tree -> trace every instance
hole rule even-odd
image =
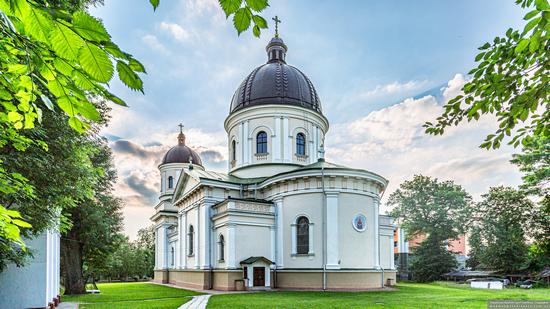
[[[25,130],[29,130],[42,121],[44,116],[49,116],[44,111],[48,109],[68,116],[65,120],[67,124],[79,132],[83,132],[89,128],[92,122],[99,121],[101,116],[97,108],[96,100],[105,100],[125,105],[123,101],[107,90],[107,85],[111,81],[115,68],[121,81],[132,89],[143,91],[142,82],[137,73],[145,73],[144,67],[129,54],[121,51],[112,41],[103,24],[82,9],[88,1],[72,0],[68,1],[8,0],[0,0],[0,95],[0,146],[3,152],[25,151],[32,146],[47,149],[47,145],[41,140],[25,134]],[[24,207],[19,204],[11,204],[15,209],[7,210],[4,203],[0,205],[0,257],[11,256],[26,249],[21,237],[20,228],[32,228],[16,207]],[[28,183],[28,178],[18,170],[7,169],[4,161],[0,161],[0,186],[1,200],[9,199],[14,195],[31,200],[34,196],[32,188]],[[59,205],[52,205],[52,210],[58,210]]]
[[[427,133],[437,135],[443,134],[446,128],[457,125],[465,120],[470,121],[479,119],[481,115],[492,114],[498,118],[499,128],[492,134],[488,135],[480,147],[497,149],[506,136],[512,137],[509,143],[516,146],[522,143],[526,144],[535,136],[550,137],[550,109],[549,72],[550,64],[549,43],[550,7],[547,0],[515,0],[521,7],[532,9],[523,18],[528,21],[522,32],[509,28],[504,37],[496,37],[492,43],[487,42],[479,48],[480,52],[474,60],[480,64],[468,73],[474,77],[462,87],[463,93],[445,104],[443,114],[437,118],[435,125],[428,121],[425,125]]]
[[[538,136],[524,143],[522,154],[513,154],[512,163],[517,165],[521,172],[525,173],[523,177],[522,176],[523,183],[520,187],[528,194],[533,195],[537,195],[543,198],[548,196],[550,193],[550,136]]]
[[[100,171],[93,166],[88,154],[92,150],[86,145],[85,137],[66,125],[66,116],[45,109],[43,121],[39,127],[23,131],[23,135],[31,139],[43,139],[49,148],[35,147],[29,147],[24,153],[13,149],[5,148],[0,151],[0,157],[5,167],[11,170],[16,170],[26,175],[28,183],[33,189],[32,197],[19,191],[4,195],[0,199],[7,209],[15,208],[32,225],[32,229],[24,229],[21,234],[28,238],[34,237],[48,228],[59,228],[62,233],[70,227],[70,219],[63,210],[74,207],[81,201],[93,195]],[[4,265],[8,260],[21,266],[29,252],[18,250],[14,245],[0,250],[0,265]],[[8,257],[4,257],[8,251],[12,253]]]
[[[544,137],[540,136],[532,139],[525,143],[521,154],[515,154],[511,162],[517,165],[524,176],[522,177],[523,183],[520,187],[527,195],[534,196],[538,201],[538,216],[535,220],[534,242],[530,248],[530,252],[531,268],[538,269],[550,263],[550,182],[550,137]]]
[[[109,253],[105,260],[105,264],[101,268],[95,269],[94,274],[110,280],[114,278],[122,280],[146,278],[150,278],[153,276],[154,262],[154,230],[152,226],[138,230],[138,239],[130,243],[128,237],[122,237],[115,247],[117,248]]]
[[[143,276],[153,277],[153,273],[155,260],[155,230],[154,225],[149,226],[149,227],[138,230],[138,236],[135,242],[136,247],[140,252],[143,262],[139,265],[143,267],[140,272]]]
[[[412,180],[406,181],[394,192],[389,196],[388,205],[392,207],[391,215],[400,220],[402,227],[410,237],[421,235],[430,235],[442,240],[454,239],[464,232],[470,217],[471,211],[471,196],[460,186],[451,181],[445,181],[441,182],[426,176],[419,175],[415,175]]]
[[[469,243],[470,249],[468,254],[468,258],[466,261],[466,266],[472,269],[484,269],[485,267],[481,262],[481,254],[485,248],[482,241],[481,236],[481,230],[478,228],[472,228],[469,232],[468,245]]]
[[[62,262],[64,273],[66,294],[78,294],[85,293],[85,284],[89,274],[84,271],[88,269],[97,269],[103,267],[109,253],[115,250],[121,236],[120,232],[122,227],[121,201],[112,194],[113,186],[116,180],[116,173],[112,161],[112,154],[105,140],[100,138],[90,138],[91,149],[90,158],[93,166],[101,171],[100,176],[94,186],[93,196],[80,201],[76,207],[69,209],[67,214],[71,219],[73,225],[61,242]]]
[[[507,187],[490,188],[489,193],[482,195],[483,200],[476,205],[476,220],[473,230],[474,235],[479,235],[479,242],[470,243],[473,250],[477,253],[480,263],[488,268],[505,273],[510,273],[525,270],[528,265],[528,247],[527,243],[528,237],[532,235],[534,220],[537,216],[536,208],[523,192]]]
[[[398,189],[390,195],[388,203],[392,208],[391,215],[398,219],[409,238],[422,235],[427,237],[414,251],[410,269],[415,280],[424,282],[438,279],[444,274],[456,267],[456,262],[446,246],[448,240],[455,239],[464,232],[469,220],[471,212],[471,197],[462,187],[451,181],[439,181],[426,176],[415,175],[413,179],[402,183]]]
[[[441,275],[449,272],[456,268],[457,262],[452,253],[448,251],[445,242],[440,241],[434,237],[429,237],[425,240],[417,247],[413,249],[411,260],[411,265],[410,267],[412,275],[412,279],[419,282],[432,282],[440,279]]]

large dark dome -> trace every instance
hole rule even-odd
[[[189,147],[185,145],[185,135],[180,132],[178,139],[178,145],[171,148],[164,156],[161,164],[176,163],[191,163],[195,165],[203,166],[202,161],[199,155],[193,150]]]
[[[274,37],[267,46],[268,59],[267,63],[253,70],[241,84],[235,93],[232,100],[230,112],[236,111],[251,106],[267,104],[276,104],[300,106],[321,113],[321,104],[315,88],[309,78],[298,69],[285,63],[287,47],[279,37]]]

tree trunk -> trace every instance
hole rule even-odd
[[[63,239],[61,243],[62,260],[64,264],[65,288],[65,295],[72,294],[85,294],[86,292],[82,266],[83,266],[81,245],[78,241],[70,239]],[[68,236],[70,238],[70,232]]]

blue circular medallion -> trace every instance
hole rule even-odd
[[[362,232],[366,230],[367,224],[366,225],[367,221],[366,216],[360,213],[355,216],[352,222],[354,229],[358,231],[358,232]]]

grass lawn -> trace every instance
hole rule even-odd
[[[186,290],[173,288],[149,283],[137,282],[139,283],[102,283],[97,285],[101,292],[100,294],[73,295],[66,295],[62,296],[62,301],[82,303],[79,308],[91,309],[116,308],[159,308],[174,309],[190,300],[192,296],[200,294],[195,292]]]
[[[487,300],[550,300],[550,289],[540,289],[526,290],[522,289],[490,290],[471,289],[466,286],[441,282],[430,284],[424,284],[402,283],[397,286],[398,291],[376,292],[263,292],[248,294],[234,294],[216,295],[211,297],[208,304],[208,309],[223,308],[487,308]]]

